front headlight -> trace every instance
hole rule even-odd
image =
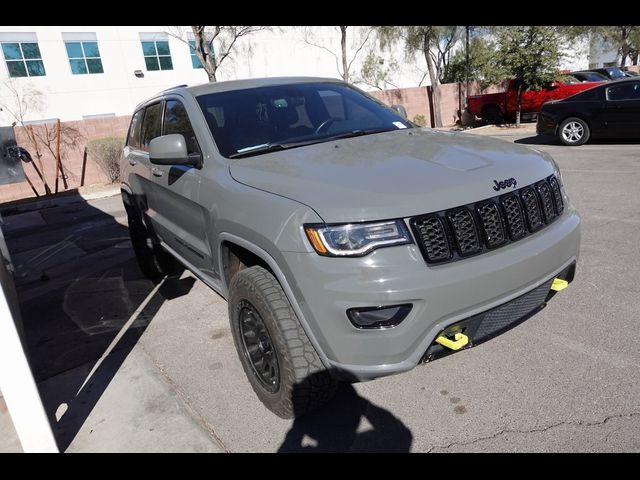
[[[377,248],[412,243],[411,237],[402,219],[389,221],[370,223],[360,223],[337,225],[305,225],[305,232],[310,242],[318,254],[326,256],[362,256]]]

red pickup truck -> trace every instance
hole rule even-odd
[[[506,92],[469,96],[467,103],[468,112],[481,118],[490,123],[503,123],[505,119],[510,120],[515,119],[517,108],[517,96],[519,81],[514,79],[510,81]],[[541,108],[543,103],[552,100],[560,100],[600,84],[602,82],[573,82],[565,77],[564,79],[551,82],[540,90],[526,90],[523,86],[521,115],[523,119],[534,118]]]

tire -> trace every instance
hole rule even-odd
[[[128,219],[130,237],[137,262],[143,274],[150,279],[158,279],[167,276],[176,275],[184,271],[182,265],[159,245],[145,227],[140,219],[136,216],[129,214]]]
[[[255,393],[265,406],[279,417],[287,419],[301,416],[327,403],[334,395],[338,383],[324,367],[315,349],[309,340],[277,279],[268,271],[259,265],[239,271],[230,282],[228,302],[230,324],[236,349],[245,373]]]
[[[590,130],[588,124],[582,119],[575,117],[569,117],[562,122],[558,130],[558,137],[563,144],[569,146],[576,146],[584,144],[590,137]]]
[[[502,112],[499,107],[492,105],[494,106],[489,106],[485,107],[482,111],[482,117],[487,123],[499,125],[504,123],[504,116]]]

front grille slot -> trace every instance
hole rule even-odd
[[[544,215],[546,223],[550,223],[555,218],[556,214],[552,197],[552,192],[550,186],[545,180],[544,182],[540,182],[537,186],[538,192],[540,196],[542,208]]]
[[[449,260],[452,255],[443,222],[440,217],[433,215],[434,216],[424,217],[414,222],[414,226],[419,232],[423,252],[429,262],[439,262]]]
[[[462,256],[474,254],[480,251],[480,241],[472,214],[469,210],[464,209],[453,212],[448,216],[459,251]]]
[[[543,226],[542,218],[537,195],[534,188],[528,187],[521,190],[521,195],[529,226],[530,232],[535,232]]]
[[[501,203],[506,215],[506,221],[511,240],[518,240],[527,234],[523,210],[518,196],[514,194],[506,195],[501,198]]]
[[[549,183],[553,192],[556,209],[556,211],[559,215],[563,212],[564,206],[560,188],[558,180],[552,175],[549,179]]]
[[[497,247],[506,241],[505,231],[498,206],[492,202],[488,202],[480,205],[477,210],[479,217],[480,217],[487,246],[491,248]]]
[[[460,260],[464,257],[475,255],[519,240],[535,232],[554,221],[564,211],[564,206],[559,183],[556,177],[552,175],[545,180],[499,196],[449,210],[436,212],[411,218],[410,223],[418,244],[427,263],[443,263]]]

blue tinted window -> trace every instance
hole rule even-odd
[[[10,77],[43,76],[46,74],[39,48],[37,43],[31,42],[2,42],[2,50]]]
[[[142,41],[141,43],[146,67],[148,71],[167,70],[172,70],[173,68],[170,50],[168,41],[162,41]]]
[[[103,69],[97,42],[92,41],[82,42],[65,42],[65,45],[70,64],[71,70],[73,75],[103,73]]]
[[[198,57],[196,53],[195,46],[195,40],[190,40],[189,43],[190,52],[192,63],[193,68],[203,68],[203,66]]]
[[[329,83],[304,83],[253,88],[200,95],[197,99],[220,152],[225,156],[246,155],[264,153],[264,147],[276,144],[294,144],[305,145],[327,141],[333,138],[358,132],[364,135],[413,127],[410,123],[392,110],[371,97],[344,84]]]

